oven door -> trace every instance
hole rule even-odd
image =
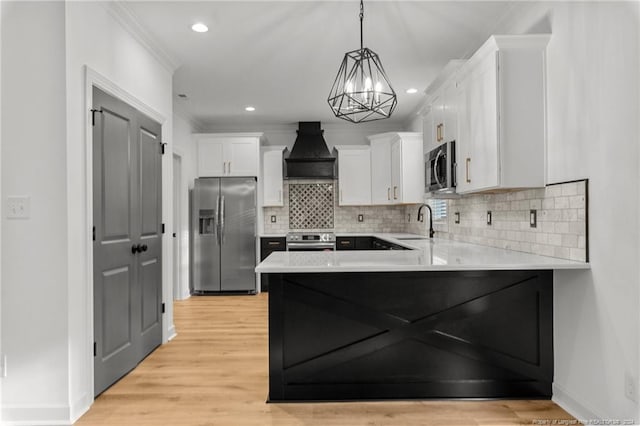
[[[327,242],[311,242],[313,243],[305,242],[291,242],[286,244],[287,251],[335,251],[335,243]]]

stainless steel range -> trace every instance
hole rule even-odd
[[[314,232],[292,232],[287,234],[286,239],[286,247],[287,251],[334,251],[336,248],[336,238],[334,233]]]

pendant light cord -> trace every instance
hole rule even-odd
[[[361,51],[363,48],[363,19],[364,15],[363,0],[361,0],[360,3],[360,12],[359,16],[360,22],[360,33]]]

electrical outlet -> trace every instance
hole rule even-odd
[[[491,211],[487,211],[487,218],[486,216],[487,221],[487,225],[492,225],[492,213]]]
[[[364,222],[364,218],[363,214],[358,214],[357,219],[358,222]]]
[[[11,196],[7,198],[7,210],[6,217],[9,219],[28,219],[30,216],[30,196]]]
[[[624,383],[625,389],[625,395],[630,401],[638,402],[637,394],[637,390],[635,378],[629,373],[625,373],[625,379]]]
[[[531,210],[530,211],[530,227],[532,228],[536,228],[537,226],[537,210],[533,209]]]
[[[270,218],[270,222],[272,223],[276,223],[276,215],[271,215]]]
[[[460,212],[455,212],[454,215],[454,220],[456,224],[459,224],[460,222]]]

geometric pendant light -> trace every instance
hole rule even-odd
[[[397,98],[377,54],[371,50],[363,47],[363,20],[364,14],[363,1],[360,0],[360,49],[352,51],[346,53],[340,67],[328,98],[328,102],[336,117],[356,123],[385,119],[390,117],[397,105]]]

